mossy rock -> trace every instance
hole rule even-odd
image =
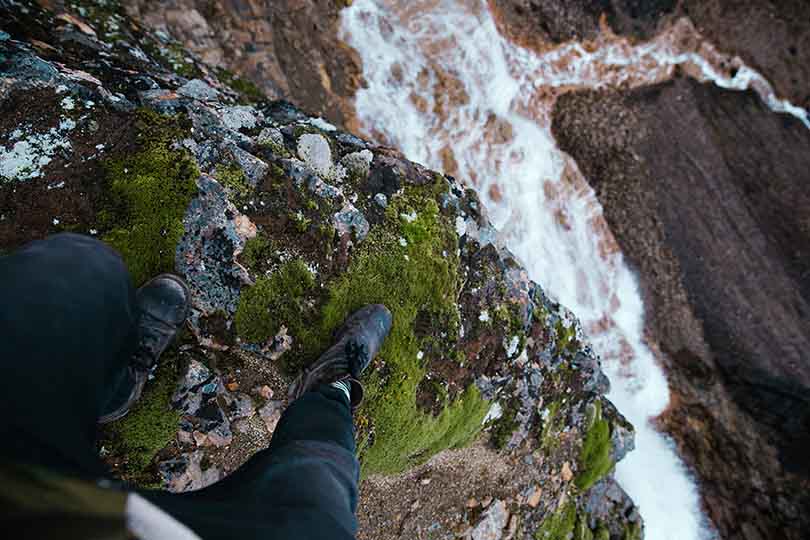
[[[306,332],[303,299],[316,285],[312,274],[301,260],[296,259],[283,265],[269,277],[262,277],[251,287],[243,291],[235,318],[237,332],[243,340],[255,343],[265,343],[279,332],[282,325],[286,326],[292,335],[301,336]],[[254,261],[265,245],[260,241],[250,243],[251,247],[247,257]]]
[[[577,522],[577,509],[575,504],[569,502],[551,515],[546,517],[534,534],[535,540],[570,540]]]
[[[598,528],[596,534],[590,527],[588,523],[588,513],[577,510],[577,505],[573,502],[569,502],[550,515],[546,517],[534,534],[535,540],[609,540],[609,531],[604,528]]]
[[[250,80],[240,76],[226,69],[218,68],[216,71],[218,79],[242,96],[241,102],[246,104],[259,102],[267,99],[265,93],[254,83]]]
[[[515,400],[510,400],[507,404],[501,418],[496,421],[492,427],[490,440],[493,446],[497,449],[502,449],[505,447],[513,433],[518,426],[517,416],[519,408],[519,403]]]
[[[610,472],[614,468],[614,463],[610,455],[611,444],[610,437],[610,424],[607,420],[602,418],[601,402],[596,401],[589,423],[589,428],[584,440],[579,459],[579,471],[574,483],[580,490],[585,491]]]
[[[184,233],[183,217],[191,200],[197,192],[196,182],[199,172],[195,160],[185,151],[171,148],[172,142],[180,138],[185,131],[179,126],[182,119],[175,117],[164,117],[153,111],[141,110],[136,114],[137,146],[134,152],[107,159],[104,163],[106,174],[107,195],[105,204],[98,214],[99,227],[102,231],[102,239],[116,249],[122,256],[136,286],[156,275],[174,270],[176,245]]]
[[[125,456],[126,465],[119,473],[130,482],[142,486],[154,485],[158,483],[155,475],[150,471],[156,455],[173,441],[177,433],[181,414],[172,407],[172,397],[175,391],[180,374],[181,363],[175,350],[170,350],[164,354],[152,381],[148,382],[142,397],[125,417],[112,423],[105,427],[103,440],[110,445],[109,451],[116,456]]]
[[[359,414],[363,420],[358,437],[364,473],[397,473],[426,460],[441,450],[466,444],[478,433],[489,405],[472,384],[452,402],[443,403],[437,416],[423,411],[416,404],[417,388],[427,373],[419,354],[428,342],[435,343],[436,336],[418,329],[416,323],[419,316],[434,321],[451,334],[458,326],[460,317],[456,301],[460,285],[458,276],[457,235],[448,218],[440,213],[435,195],[447,189],[447,183],[443,179],[432,188],[411,186],[393,200],[386,211],[384,223],[375,227],[356,250],[347,269],[325,284],[325,295],[315,294],[302,260],[285,263],[268,278],[260,278],[254,286],[243,291],[236,317],[237,329],[242,340],[263,344],[284,324],[298,343],[287,364],[294,368],[311,361],[329,346],[332,333],[353,312],[366,304],[379,303],[386,305],[393,313],[393,328],[379,355],[386,369],[371,370],[366,382],[366,402]],[[267,242],[259,240],[246,248],[245,257],[254,262],[267,250]],[[449,335],[446,348],[449,357],[457,336]],[[308,311],[307,300],[318,303],[316,310]],[[417,218],[409,222],[400,216],[415,213]]]

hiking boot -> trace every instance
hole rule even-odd
[[[119,391],[113,398],[107,408],[112,411],[102,415],[97,421],[102,424],[111,422],[125,416],[131,408],[140,398],[150,373],[156,365],[161,355],[176,337],[185,322],[190,310],[190,293],[186,285],[178,276],[163,274],[154,278],[137,290],[135,302],[140,315],[138,331],[138,344],[123,381],[119,385]]]
[[[303,370],[290,387],[289,396],[291,400],[295,400],[307,392],[322,384],[329,384],[339,381],[346,381],[350,387],[350,400],[352,408],[356,408],[363,400],[363,388],[359,380],[362,373],[368,366],[376,355],[390,331],[392,324],[392,315],[385,306],[377,304],[363,307],[349,317],[335,335],[335,343],[309,367]]]

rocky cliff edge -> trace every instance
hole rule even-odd
[[[185,491],[215,482],[266,445],[284,407],[289,378],[328,345],[331,333],[349,312],[368,302],[382,302],[394,312],[394,328],[367,381],[367,399],[356,419],[358,447],[366,481],[430,466],[442,451],[484,451],[492,463],[520,473],[489,497],[475,491],[475,480],[435,494],[433,530],[472,538],[607,539],[641,538],[643,527],[632,503],[612,479],[613,465],[632,449],[633,429],[604,396],[609,384],[572,314],[548,299],[499,241],[474,193],[455,180],[408,161],[395,150],[372,145],[286,103],[266,101],[254,87],[221,70],[214,71],[164,35],[153,35],[131,21],[114,1],[74,2],[66,6],[0,0],[0,249],[6,253],[28,241],[65,230],[92,235],[114,246],[126,260],[136,286],[159,272],[176,271],[190,283],[195,307],[186,334],[155,372],[144,399],[130,415],[105,431],[99,451],[118,476],[135,484]],[[373,490],[365,489],[361,505],[374,506]]]

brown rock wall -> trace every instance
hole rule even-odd
[[[151,29],[166,31],[209,64],[232,71],[258,85],[272,99],[286,99],[315,115],[320,116],[339,126],[351,126],[353,114],[352,98],[360,82],[360,62],[355,52],[338,40],[338,13],[344,2],[337,1],[291,0],[267,2],[256,0],[171,0],[167,1],[137,0],[127,4],[128,13]]]
[[[805,187],[810,179],[810,130],[792,117],[772,113],[751,93],[731,92],[679,78],[673,82],[623,93],[578,92],[562,97],[555,108],[554,132],[563,149],[575,158],[603,204],[608,221],[625,254],[639,272],[647,305],[648,330],[654,342],[659,342],[675,397],[662,421],[701,480],[705,506],[724,538],[802,538],[808,526],[810,472],[806,458],[810,420],[810,292],[807,279],[810,262],[810,198]]]

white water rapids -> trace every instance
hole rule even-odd
[[[572,88],[633,87],[667,80],[677,65],[691,76],[729,88],[753,88],[773,109],[797,115],[810,127],[805,111],[777,98],[766,80],[735,58],[726,58],[702,40],[688,21],[680,21],[674,28],[650,42],[634,46],[615,36],[606,36],[592,44],[567,43],[541,54],[521,48],[500,36],[485,0],[356,0],[342,14],[342,38],[361,54],[367,87],[359,89],[355,102],[360,129],[373,139],[400,149],[409,159],[456,176],[477,190],[503,240],[547,293],[577,314],[613,385],[609,397],[636,428],[636,448],[616,468],[616,478],[639,506],[649,540],[695,540],[712,536],[701,510],[697,487],[667,437],[649,422],[667,407],[670,397],[666,378],[644,339],[644,308],[635,276],[630,272],[604,218],[600,204],[572,160],[558,149],[550,129],[550,115],[557,94]]]

